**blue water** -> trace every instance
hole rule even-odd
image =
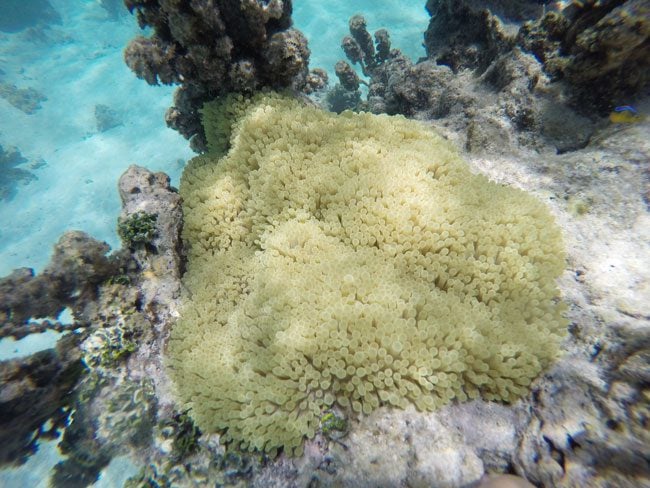
[[[47,97],[41,108],[31,115],[25,114],[0,98],[0,142],[4,147],[17,146],[29,162],[44,162],[45,166],[31,171],[38,179],[18,188],[17,194],[9,201],[0,201],[0,276],[21,265],[40,269],[47,263],[52,246],[65,229],[80,229],[108,242],[114,247],[118,245],[114,223],[120,207],[116,186],[117,179],[129,164],[135,163],[168,172],[177,180],[181,167],[177,161],[191,155],[183,138],[164,126],[163,116],[173,89],[169,87],[151,87],[134,76],[123,63],[121,51],[126,41],[137,32],[137,24],[126,16],[119,21],[110,21],[102,8],[95,1],[75,2],[51,1],[61,16],[63,22],[43,31],[40,39],[32,39],[26,32],[0,35],[0,57],[4,74],[0,79],[22,88],[33,88]],[[102,133],[97,132],[93,110],[98,103],[111,107],[123,121],[123,125]]]

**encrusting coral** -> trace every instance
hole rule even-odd
[[[346,112],[337,116],[281,95],[265,93],[250,99],[232,95],[215,111],[238,115],[213,141],[229,136],[229,153],[213,152],[192,159],[180,182],[185,214],[184,238],[189,246],[182,316],[171,332],[167,361],[180,397],[203,432],[224,432],[223,441],[233,441],[245,449],[301,454],[303,438],[316,435],[323,412],[334,405],[352,414],[367,414],[382,405],[432,410],[452,400],[483,399],[511,401],[526,393],[531,380],[555,357],[566,325],[555,281],[565,266],[561,233],[544,205],[525,192],[491,183],[484,176],[474,175],[447,142],[422,124],[399,117]]]

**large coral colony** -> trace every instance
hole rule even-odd
[[[313,438],[324,410],[335,407],[368,414],[383,404],[428,410],[454,399],[478,398],[512,400],[526,392],[526,386],[556,354],[564,325],[554,281],[564,267],[560,235],[544,207],[529,197],[474,176],[442,140],[415,122],[367,114],[334,116],[283,95],[250,95],[261,88],[305,90],[308,84],[306,39],[290,27],[291,2],[239,2],[236,16],[230,2],[208,10],[200,1],[180,10],[162,2],[154,8],[149,2],[127,4],[138,12],[140,26],[154,26],[153,37],[135,39],[124,52],[127,64],[150,83],[182,82],[175,103],[194,93],[189,110],[173,107],[167,121],[208,152],[189,164],[181,182],[188,261],[181,318],[171,331],[168,365],[181,399],[202,430],[220,432],[243,448],[300,453],[304,437]],[[388,59],[391,47],[386,30],[377,33],[377,55],[362,16],[350,21],[351,38],[343,39],[344,51],[368,73]],[[197,108],[216,96],[222,97],[203,106],[203,128],[197,128]],[[336,72],[342,80],[355,77],[339,64]],[[237,98],[227,92],[244,92]]]
[[[208,104],[203,113],[208,119],[231,122],[229,153],[212,151],[191,161],[184,173],[180,191],[184,201],[184,239],[188,246],[188,267],[184,279],[187,290],[180,320],[171,331],[169,366],[179,392],[201,429],[222,432],[245,447],[275,452],[280,447],[301,454],[303,437],[314,437],[323,410],[336,406],[367,415],[382,404],[431,410],[453,399],[515,400],[556,354],[565,324],[554,281],[565,267],[560,234],[545,206],[522,192],[491,183],[484,177],[474,175],[446,142],[419,123],[399,117],[357,114],[334,115],[282,95],[264,94],[248,99],[232,96],[227,101]],[[224,130],[206,134],[209,149],[224,147]]]
[[[23,268],[0,280],[0,333],[17,338],[41,330],[76,331],[60,340],[55,351],[1,364],[0,408],[4,417],[25,419],[1,428],[2,463],[24,462],[39,438],[68,423],[61,446],[68,456],[54,471],[55,486],[74,478],[80,487],[93,482],[123,446],[156,446],[140,459],[145,467],[131,486],[180,486],[207,479],[235,483],[280,454],[301,456],[306,440],[330,436],[383,409],[439,410],[444,405],[475,400],[510,404],[529,395],[534,380],[560,356],[569,321],[556,281],[566,268],[562,232],[544,203],[524,191],[493,182],[471,170],[448,139],[434,131],[427,121],[444,118],[446,128],[464,135],[468,151],[493,150],[503,143],[558,154],[586,146],[598,122],[587,113],[602,115],[648,85],[649,50],[647,4],[636,0],[574,2],[562,13],[525,0],[500,2],[428,0],[426,7],[432,17],[425,39],[427,58],[414,63],[391,45],[389,32],[380,28],[372,39],[363,16],[353,16],[341,48],[362,74],[342,60],[334,68],[340,83],[328,91],[326,71],[310,68],[306,37],[291,25],[291,0],[124,0],[124,4],[150,36],[137,36],[124,50],[125,63],[148,84],[180,84],[164,119],[200,153],[187,164],[177,193],[166,175],[131,166],[119,182],[124,210],[117,226],[125,248],[107,257],[108,246],[78,231],[65,234],[57,245],[51,264],[40,275]],[[56,317],[67,307],[73,311],[74,323],[30,322],[31,317]],[[624,37],[634,48],[623,50],[610,33]],[[509,470],[511,460],[492,469]]]

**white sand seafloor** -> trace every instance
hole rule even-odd
[[[181,136],[164,126],[163,115],[172,93],[171,87],[150,87],[135,77],[123,63],[122,50],[125,43],[138,30],[132,19],[125,18],[120,22],[109,21],[103,9],[94,2],[59,2],[51,2],[61,15],[63,23],[44,30],[42,39],[30,41],[26,33],[4,34],[0,37],[0,57],[5,72],[4,81],[22,88],[33,88],[47,97],[41,108],[30,116],[0,99],[0,143],[5,147],[16,146],[30,162],[43,160],[45,166],[31,171],[39,179],[20,186],[14,199],[0,202],[0,276],[17,267],[32,267],[39,271],[47,263],[53,244],[66,229],[80,229],[117,247],[116,218],[120,205],[116,187],[116,180],[128,165],[137,162],[168,173],[177,180],[181,168],[177,161],[191,155]],[[94,111],[96,104],[108,105],[124,121],[122,125],[102,133],[97,132]]]

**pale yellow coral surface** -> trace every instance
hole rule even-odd
[[[187,289],[181,318],[172,330],[167,361],[180,396],[203,431],[217,431],[247,448],[301,452],[302,440],[315,434],[322,411],[335,404],[352,412],[367,413],[384,404],[430,410],[455,399],[479,398],[510,401],[527,392],[531,380],[555,357],[565,326],[555,281],[564,268],[564,257],[560,232],[544,205],[522,191],[491,183],[483,176],[473,175],[447,142],[420,123],[399,117],[346,113],[338,116],[278,95],[266,94],[247,102],[232,97],[230,113],[242,114],[232,128],[230,149],[226,156],[206,155],[192,159],[180,182],[185,214],[184,240],[189,244],[189,260],[184,282]]]

